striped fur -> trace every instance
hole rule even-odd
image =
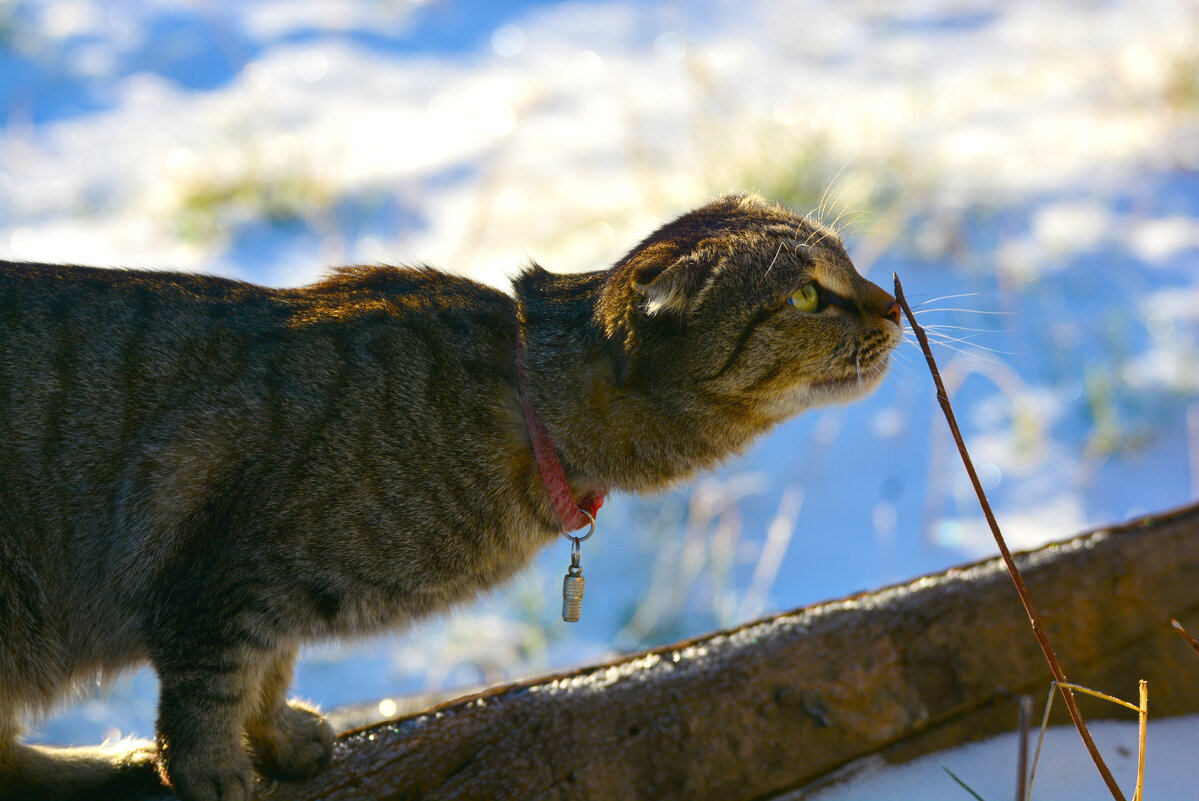
[[[286,699],[295,653],[302,642],[394,629],[463,601],[508,578],[558,533],[534,463],[517,398],[514,357],[518,328],[525,338],[530,397],[557,444],[570,484],[578,496],[600,486],[636,492],[666,487],[740,450],[771,426],[813,404],[850,399],[875,385],[899,336],[886,293],[858,276],[832,232],[755,198],[729,195],[662,228],[609,271],[562,277],[531,266],[514,281],[515,296],[429,269],[366,267],[347,268],[312,286],[285,290],[196,275],[0,262],[0,797],[95,798],[157,783],[157,769],[187,801],[235,801],[252,795],[255,771],[286,778],[310,775],[328,760],[333,734],[315,711]],[[56,751],[19,744],[19,719],[46,709],[83,680],[148,662],[161,682],[157,746]],[[799,285],[813,279],[845,301],[818,314],[798,314],[784,302]]]

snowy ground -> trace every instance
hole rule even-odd
[[[0,0],[0,258],[191,268],[275,284],[304,284],[330,265],[355,261],[428,262],[499,284],[531,258],[558,272],[602,268],[669,216],[727,189],[755,189],[805,212],[827,197],[860,268],[886,287],[897,270],[913,303],[932,299],[923,318],[964,339],[939,352],[965,433],[1012,547],[1028,547],[1095,525],[1187,502],[1199,495],[1199,9],[1195,0],[894,3],[821,1],[488,3],[339,0],[35,2]],[[612,500],[587,551],[588,602],[584,620],[572,629],[554,618],[568,547],[552,548],[511,587],[473,608],[389,641],[311,649],[298,674],[298,692],[327,707],[418,690],[501,680],[689,635],[758,615],[892,582],[993,553],[993,546],[943,429],[919,355],[908,348],[881,390],[865,402],[797,418],[717,474],[658,498]],[[41,724],[37,736],[54,743],[152,731],[155,681],[143,671]]]
[[[1014,732],[893,767],[866,760],[847,771],[845,780],[813,792],[798,792],[779,801],[970,801],[972,796],[947,774],[946,768],[982,798],[991,801],[1014,798],[1017,784],[1018,741]],[[1177,801],[1196,798],[1194,773],[1191,767],[1199,718],[1189,717],[1151,721],[1147,727],[1143,798]],[[1092,801],[1111,797],[1073,726],[1048,728],[1032,788],[1032,798],[1059,801]],[[1133,797],[1137,770],[1138,728],[1136,723],[1101,721],[1088,726],[1112,774],[1128,799]],[[1031,732],[1028,758],[1031,764],[1039,732]]]

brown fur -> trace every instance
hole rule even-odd
[[[512,575],[559,532],[533,458],[517,396],[515,357],[518,330],[524,338],[529,397],[554,439],[576,497],[596,488],[647,492],[679,481],[737,451],[778,422],[814,405],[853,398],[877,385],[900,334],[891,296],[857,275],[834,233],[753,197],[727,196],[660,228],[609,271],[563,277],[531,266],[514,281],[515,296],[428,269],[350,267],[310,287],[284,291],[198,275],[0,263],[0,797],[96,797],[99,788],[126,790],[151,777],[154,749],[112,753],[42,749],[18,744],[18,716],[53,705],[75,682],[149,661],[161,678],[157,761],[179,795],[190,801],[233,801],[253,795],[253,770],[287,778],[315,773],[329,758],[333,733],[315,712],[285,700],[296,649],[305,641],[392,629],[470,598]],[[788,295],[814,279],[828,295],[826,308],[806,315],[785,304]]]

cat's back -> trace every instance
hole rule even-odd
[[[84,367],[93,374],[131,367],[134,362],[153,367],[157,357],[171,353],[180,343],[193,340],[216,328],[252,328],[270,324],[272,302],[266,291],[249,284],[215,277],[179,273],[0,261],[0,337],[4,343],[0,367],[26,375],[48,370]]]
[[[47,495],[41,513],[64,497],[48,488],[71,487],[93,509],[127,479],[130,466],[159,442],[208,437],[220,426],[247,451],[260,436],[271,451],[336,419],[369,421],[389,403],[390,416],[417,420],[433,407],[463,415],[479,403],[480,386],[508,381],[515,341],[515,308],[511,297],[473,281],[427,269],[399,267],[347,267],[310,286],[282,290],[200,274],[0,262],[0,494]]]
[[[202,275],[0,262],[0,548],[15,545],[71,609],[100,594],[152,549],[159,532],[188,530],[215,515],[254,517],[260,508],[285,517],[330,495],[322,515],[353,507],[359,535],[368,516],[391,521],[379,530],[406,530],[456,482],[478,483],[513,459],[507,437],[519,414],[512,391],[517,316],[513,299],[498,290],[432,270],[377,267],[343,269],[309,287],[277,289]],[[94,566],[86,587],[61,564]],[[382,511],[385,500],[398,497],[414,509],[409,520],[405,508]]]
[[[10,443],[33,438],[47,454],[59,443],[107,440],[114,446],[148,418],[205,398],[245,396],[252,388],[282,396],[297,391],[348,364],[364,365],[385,359],[389,369],[413,380],[423,378],[427,366],[438,365],[441,373],[455,366],[467,374],[507,372],[515,336],[515,309],[511,297],[473,281],[428,269],[400,267],[346,267],[309,286],[283,290],[230,279],[189,273],[100,268],[0,261],[0,438]]]
[[[277,313],[268,294],[255,286],[226,279],[178,273],[26,263],[0,262],[0,438],[18,451],[36,446],[40,459],[24,453],[27,465],[47,461],[62,449],[103,442],[115,447],[137,426],[145,411],[161,406],[171,395],[203,385],[213,366],[227,361],[249,334],[270,328]],[[116,454],[91,453],[93,462]]]
[[[233,309],[262,314],[271,304],[270,290],[235,280],[211,276],[175,272],[0,261],[0,330],[6,338],[55,331],[66,332],[85,325],[95,336],[111,335],[142,321],[153,328],[152,314],[162,314],[161,322],[173,322],[177,328],[205,320],[226,318]],[[239,322],[245,324],[250,318],[243,317]]]

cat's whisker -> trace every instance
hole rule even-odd
[[[947,343],[954,342],[982,351],[1002,356],[1016,356],[1023,355],[1019,352],[1002,350],[979,344],[971,340],[965,339],[948,338],[939,340],[929,340],[939,344],[945,345],[948,347]]]
[[[800,248],[806,246],[799,241],[799,234],[804,224],[806,224],[815,229],[815,226],[811,211],[809,214],[796,221],[791,229],[791,234],[789,238],[794,244],[794,251],[798,252]]]
[[[847,205],[846,207],[841,210],[828,227],[841,236],[841,230],[837,227],[843,217],[850,211]],[[859,182],[855,182],[855,184]],[[852,186],[848,188],[852,188]]]
[[[972,293],[951,294],[930,299],[914,305],[914,309],[942,300],[978,296],[980,292],[970,292]]]
[[[813,248],[818,247],[829,235],[836,236],[836,232],[830,227],[824,227],[826,228],[814,229],[805,242],[805,246],[809,246]],[[818,237],[813,243],[813,237]]]
[[[847,225],[857,221],[865,217],[872,217],[877,218],[880,214],[875,210],[867,208],[856,211],[848,224]]]
[[[778,258],[785,243],[785,240],[780,241],[778,248],[772,260],[769,265],[765,275],[769,275]]]
[[[949,342],[954,342],[975,347],[974,343],[962,338],[955,338],[933,332],[925,332],[930,344],[941,344]],[[902,341],[919,347],[919,340],[913,335],[906,335]]]
[[[990,358],[974,350],[969,350],[953,346],[943,341],[931,341],[930,344],[939,346],[955,352],[969,358],[982,362],[996,366],[1004,366],[1004,362],[997,359]],[[970,345],[971,348],[979,348],[975,345]]]
[[[932,324],[928,325],[923,325],[922,328],[927,331],[943,331],[947,330],[964,331],[979,333],[1012,333],[1014,329],[1006,328],[980,328],[965,326],[942,324]]]
[[[818,231],[814,233],[819,233],[819,237],[812,246],[815,247],[820,245],[825,239],[831,235],[835,236],[836,235],[835,231],[830,228]]]
[[[924,379],[913,371],[913,362],[910,354],[900,348],[896,348],[890,353],[894,358],[892,362],[891,374],[901,380],[911,383],[924,384]]]
[[[901,361],[897,361],[892,365],[890,374],[899,378],[905,381],[923,383],[919,378],[913,369],[913,364],[905,359]]]
[[[951,342],[955,342],[999,355],[1011,356],[1020,355],[1018,352],[1004,351],[977,343],[974,339],[976,334],[957,337],[940,332],[926,330],[926,334],[928,334],[930,342],[940,344]]]
[[[876,216],[868,209],[863,209],[852,214],[841,230],[842,235],[847,235],[851,230],[855,230],[854,226],[866,217],[872,217]],[[869,220],[865,224],[868,228],[871,223]],[[840,215],[837,219],[839,221]]]
[[[937,340],[941,339],[952,338],[954,335],[942,332],[925,329],[926,334],[930,340]],[[919,342],[913,333],[910,340]]]
[[[958,308],[932,308],[917,310],[913,312],[916,315],[935,312],[957,312],[984,315],[1011,316],[1016,316],[1017,312],[992,311]]]
[[[842,231],[843,235],[848,237],[857,235],[872,229],[874,224],[873,220],[864,221],[859,225],[857,224],[861,216],[867,212],[862,212],[853,219],[849,221],[846,226]]]
[[[858,179],[842,188],[831,204],[834,209],[844,196],[861,182],[865,176],[860,176]],[[835,231],[837,224],[841,218],[849,210],[845,206],[828,227]]]
[[[974,333],[966,335],[955,336],[955,335],[942,332],[930,331],[925,330],[925,333],[931,341],[951,341],[972,339],[975,335]]]
[[[829,182],[821,196],[815,211],[818,220],[823,224],[823,217],[825,206],[825,202],[840,176],[853,160],[853,155],[850,154]]]
[[[872,230],[872,226],[868,225],[862,225],[854,227],[843,229],[840,233],[843,239],[848,240],[867,234]]]

